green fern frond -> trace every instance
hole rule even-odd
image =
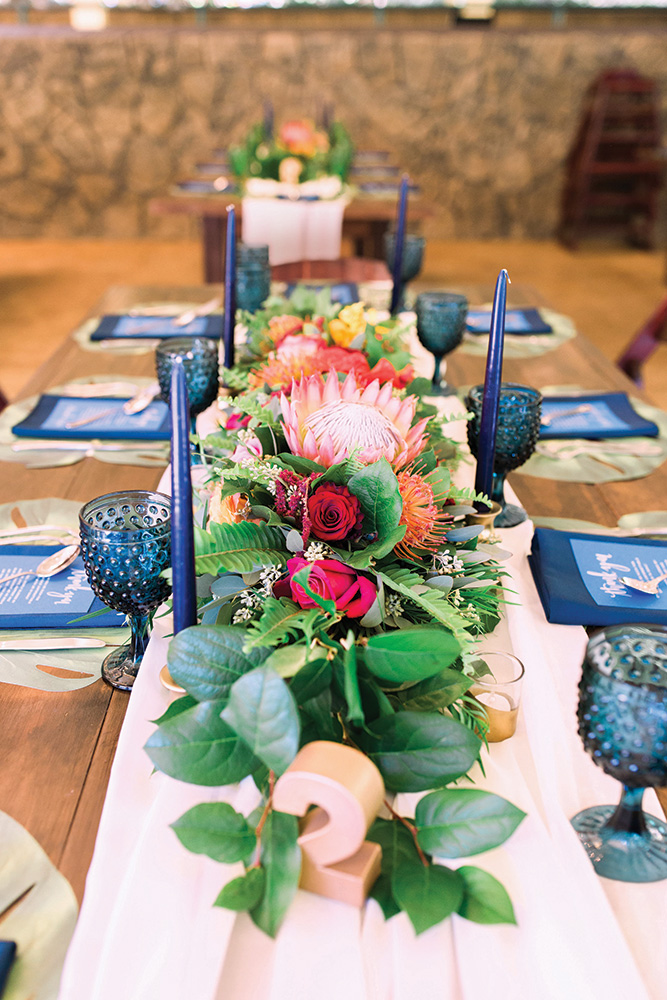
[[[259,566],[270,565],[284,566],[287,560],[287,555],[284,551],[284,536],[280,530],[264,524],[258,525],[248,522],[243,522],[236,524],[224,524],[211,523],[207,532],[195,525],[195,566],[198,574],[209,573],[215,575],[224,570],[232,572],[243,573],[250,572]]]
[[[420,575],[409,569],[396,566],[387,568],[378,575],[389,589],[393,590],[414,603],[431,617],[450,630],[465,647],[470,641],[469,622],[455,610],[445,594],[424,584]]]
[[[264,610],[260,619],[250,623],[247,629],[248,637],[243,649],[247,651],[255,647],[274,647],[289,639],[298,639],[303,634],[311,634],[318,626],[318,620],[326,621],[326,616],[315,609],[304,610],[294,602],[286,598],[277,599],[269,596],[264,605]]]

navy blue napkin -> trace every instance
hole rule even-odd
[[[534,534],[529,562],[547,620],[553,623],[592,626],[599,626],[629,622],[667,623],[667,585],[663,584],[659,597],[643,594],[624,585],[621,580],[623,576],[648,580],[667,571],[667,543],[649,539],[626,539],[600,535],[567,532],[538,527]]]
[[[626,393],[616,392],[610,393],[547,396],[542,399],[542,417],[552,417],[547,425],[541,425],[540,439],[561,439],[580,438],[601,439],[636,436],[655,437],[659,436],[659,428],[655,423],[642,417],[634,410]],[[572,412],[581,406],[591,407],[588,411],[577,413]]]
[[[505,333],[515,335],[549,334],[553,332],[552,328],[542,317],[538,310],[533,308],[507,310],[505,318]],[[477,335],[490,334],[491,310],[469,310],[466,322],[468,332]]]
[[[5,940],[0,940],[0,997],[2,996],[9,974],[12,965],[16,955],[16,942]]]
[[[0,584],[0,629],[46,628],[119,627],[125,625],[125,615],[109,609],[95,596],[88,582],[82,559],[80,555],[70,567],[49,578],[39,578],[31,574]],[[5,545],[0,548],[0,575],[7,576],[22,570],[35,569],[43,559],[59,550],[62,546]],[[102,610],[106,611],[87,622],[73,624],[73,620],[89,613]]]
[[[157,339],[180,338],[191,336],[207,337],[213,339],[221,339],[223,329],[223,314],[213,314],[194,318],[191,322],[184,326],[177,326],[172,322],[179,315],[175,313],[171,316],[149,316],[105,315],[90,337],[91,341],[122,339]]]
[[[26,418],[12,427],[12,432],[19,437],[66,440],[124,440],[155,441],[170,440],[170,411],[164,400],[154,400],[141,413],[125,414],[122,406],[131,397],[75,397],[44,394]],[[95,414],[100,418],[75,427],[70,426]]]

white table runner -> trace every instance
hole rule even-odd
[[[483,998],[541,1000],[660,1000],[667,980],[667,950],[661,944],[667,924],[667,894],[663,883],[636,885],[602,880],[596,875],[567,820],[582,807],[619,800],[620,786],[587,758],[576,734],[576,690],[585,643],[583,628],[547,624],[526,563],[532,527],[529,523],[503,533],[505,546],[515,550],[509,566],[518,603],[507,606],[506,633],[495,640],[507,649],[508,640],[527,668],[517,734],[509,742],[493,745],[485,758],[486,778],[475,776],[480,786],[504,795],[529,814],[506,845],[470,860],[498,877],[508,888],[516,909],[518,926],[482,927],[456,917],[416,938],[404,913],[386,923],[373,900],[363,912],[300,891],[275,942],[264,936],[247,917],[211,906],[224,881],[239,874],[241,866],[224,866],[184,850],[168,825],[195,803],[225,799],[242,811],[251,807],[257,795],[251,782],[215,790],[184,784],[153,771],[143,746],[171,698],[157,678],[166,656],[165,620],[153,636],[131,699],[119,742],[79,922],[67,960],[60,993],[60,1000],[313,1000],[315,989],[320,1000],[477,1000]],[[398,796],[398,809],[407,813],[417,797]],[[661,813],[652,793],[645,808]]]

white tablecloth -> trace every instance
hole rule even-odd
[[[341,257],[342,224],[344,211],[348,201],[344,197],[328,200],[311,201],[252,197],[244,197],[242,202],[243,240],[249,244],[268,244],[270,264],[275,265],[303,260],[335,260]]]

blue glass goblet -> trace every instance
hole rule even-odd
[[[607,878],[630,882],[650,882],[667,878],[667,823],[643,812],[641,805],[644,788],[667,785],[667,626],[633,624],[607,627],[593,636],[588,643],[579,690],[579,732],[585,748],[599,767],[624,784],[620,804],[591,807],[577,814],[572,822],[598,874]]]
[[[519,506],[507,503],[503,497],[506,474],[524,464],[535,449],[540,429],[542,395],[532,387],[510,383],[501,383],[498,419],[496,434],[491,495],[490,499],[500,504],[501,510],[495,519],[495,527],[512,527],[526,520],[526,512]],[[467,426],[468,441],[471,452],[476,458],[478,454],[483,391],[483,384],[471,388],[465,400],[466,406],[473,415]]]
[[[420,342],[436,358],[432,383],[432,395],[452,395],[456,390],[441,379],[440,368],[443,357],[455,349],[460,343],[463,337],[468,309],[468,302],[465,296],[446,292],[425,292],[418,295],[415,304],[415,309],[417,320],[417,334]]]
[[[102,495],[83,506],[79,516],[81,551],[88,579],[94,592],[107,606],[128,615],[131,629],[130,645],[113,651],[102,663],[102,676],[110,685],[121,690],[131,690],[148,642],[150,614],[169,596],[170,584],[159,574],[170,565],[170,498],[160,493],[145,491],[129,491]]]
[[[269,245],[238,243],[237,248],[236,289],[236,307],[249,312],[255,312],[270,295],[271,277],[271,270],[269,260]]]
[[[405,234],[404,238],[401,265],[401,290],[398,311],[405,309],[405,297],[408,283],[419,275],[422,269],[425,239],[419,235]],[[386,231],[383,237],[385,262],[391,274],[393,273],[396,249],[396,233],[392,231]]]
[[[191,337],[162,340],[156,350],[156,371],[162,398],[169,404],[169,399],[172,369],[176,358],[182,359],[186,380],[192,434],[196,434],[196,416],[210,406],[217,397],[219,389],[219,368],[218,341],[200,337]]]

